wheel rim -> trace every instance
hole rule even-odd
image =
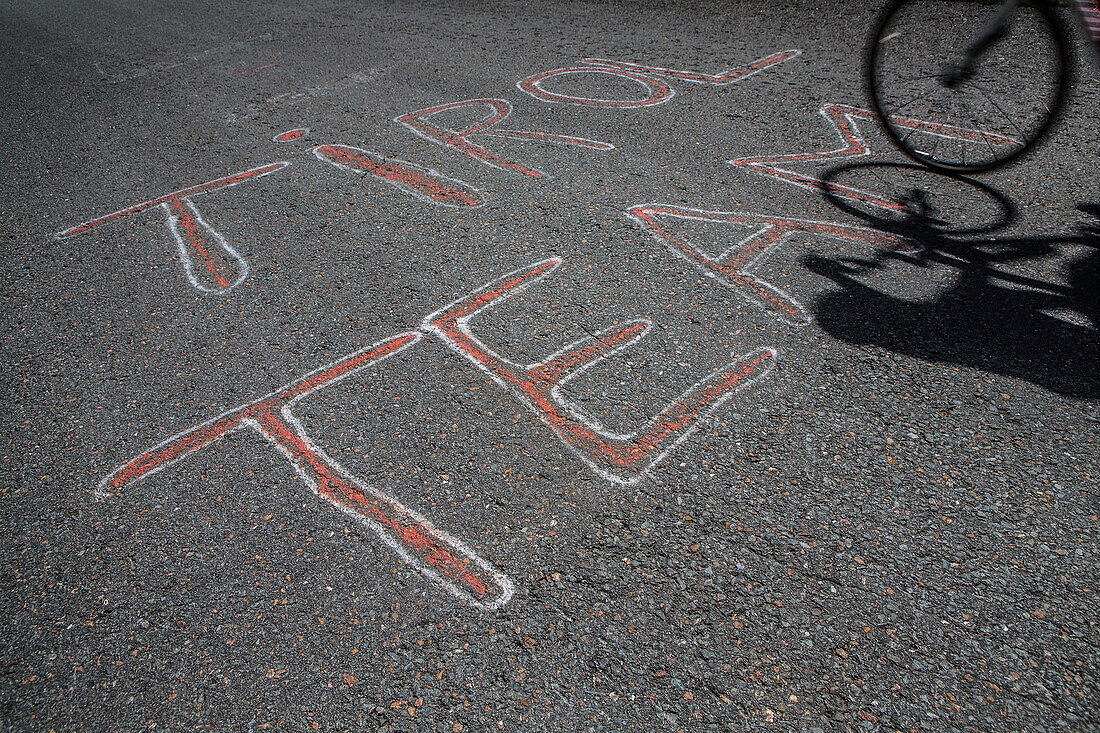
[[[883,121],[885,131],[906,155],[930,167],[951,172],[976,172],[1003,165],[1021,156],[1045,134],[1063,103],[1068,79],[1067,53],[1063,36],[1048,9],[1021,5],[1005,37],[988,47],[978,58],[972,74],[955,85],[944,84],[944,78],[965,56],[963,51],[998,7],[931,0],[902,0],[889,6],[876,25],[867,62],[869,85],[874,108]]]

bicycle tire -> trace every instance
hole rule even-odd
[[[967,3],[926,0],[893,0],[879,13],[866,48],[865,80],[873,108],[887,136],[909,158],[933,170],[951,174],[967,174],[988,171],[1017,160],[1035,148],[1051,128],[1065,104],[1071,81],[1071,64],[1066,32],[1050,6],[1042,2],[1021,2],[1006,36],[979,54],[976,75],[952,87],[943,81],[948,58],[959,58],[984,21],[967,22],[974,14],[995,12],[998,5],[980,7]],[[1040,55],[1025,46],[1037,43],[1049,44]],[[1020,125],[1014,117],[1017,110],[1031,116]],[[1029,85],[1043,88],[1039,96],[1027,91]],[[949,13],[964,19],[953,23]],[[905,43],[914,43],[914,49],[905,49]],[[945,140],[957,141],[941,148]]]

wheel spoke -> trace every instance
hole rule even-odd
[[[1026,144],[1027,140],[1027,135],[1016,123],[1012,117],[1008,115],[992,96],[987,93],[983,87],[977,84],[968,84],[987,99],[1015,129],[1021,139],[1021,144]]]
[[[1040,138],[1064,103],[1068,48],[1052,9],[1043,4],[1023,9],[1008,22],[1006,34],[978,53],[972,73],[953,84],[943,75],[951,70],[940,60],[960,57],[973,42],[973,32],[983,21],[955,3],[920,0],[890,0],[871,34],[870,96],[875,110],[891,137],[905,153],[930,167],[956,172],[988,170],[1015,158]],[[955,133],[935,125],[944,124],[969,129],[969,133]]]

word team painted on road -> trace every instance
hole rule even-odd
[[[631,320],[566,347],[539,363],[521,366],[495,353],[473,335],[468,322],[483,311],[519,293],[561,266],[561,258],[549,258],[487,283],[456,302],[424,317],[419,332],[402,333],[335,361],[262,398],[236,408],[171,437],[121,465],[101,481],[97,491],[103,499],[146,478],[238,430],[248,427],[265,437],[289,461],[309,488],[378,535],[400,558],[459,599],[488,610],[504,604],[512,594],[512,582],[464,544],[400,502],[362,482],[314,444],[290,410],[303,398],[380,362],[419,342],[424,333],[433,334],[525,404],[575,453],[600,476],[614,483],[633,484],[696,430],[705,419],[738,392],[764,376],[774,367],[775,349],[762,348],[732,361],[690,388],[639,431],[629,435],[612,434],[563,397],[562,386],[575,377],[641,339],[653,324],[645,319]]]

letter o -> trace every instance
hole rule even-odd
[[[675,95],[675,91],[661,81],[650,76],[609,67],[570,67],[552,70],[533,75],[517,83],[518,88],[540,100],[548,102],[611,108],[629,108],[653,106],[669,100]],[[554,77],[582,73],[605,74],[628,79],[641,84],[646,90],[647,94],[646,98],[635,100],[613,100],[575,96],[547,91],[542,86],[544,82]]]

